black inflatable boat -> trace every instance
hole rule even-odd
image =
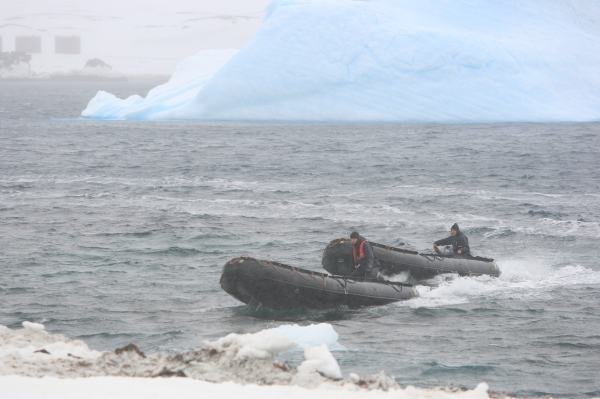
[[[273,309],[284,309],[307,308],[317,309],[332,308],[344,305],[351,307],[373,306],[386,304],[418,296],[416,289],[410,285],[398,283],[371,281],[363,281],[320,273],[293,267],[274,262],[245,257],[233,259],[226,263],[220,281],[221,287],[228,293],[240,301],[253,306],[261,306]]]
[[[414,251],[405,250],[371,242],[374,254],[382,273],[389,276],[408,271],[413,279],[420,280],[429,279],[439,274],[454,273],[464,276],[488,275],[498,277],[501,273],[493,259],[478,257],[456,257],[422,253]],[[350,239],[341,238],[331,241],[324,251],[322,261],[323,267],[332,274],[344,276],[351,275],[353,262],[352,255],[352,245]]]

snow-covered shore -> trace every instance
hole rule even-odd
[[[412,387],[387,391],[342,388],[325,385],[312,389],[295,386],[261,386],[253,384],[244,385],[233,383],[215,383],[183,378],[165,378],[157,379],[114,377],[102,377],[71,379],[47,378],[36,378],[12,376],[8,377],[0,377],[0,385],[4,397],[14,399],[107,399],[152,399],[166,398],[189,399],[220,399],[225,398],[264,399],[272,398],[303,399],[307,398],[318,399],[324,398],[331,399],[421,399],[484,399],[488,397],[486,384],[481,384],[473,390],[452,392],[440,390],[419,389]]]
[[[488,398],[487,385],[483,383],[473,390],[424,389],[409,387],[400,387],[393,379],[383,373],[371,376],[344,375],[330,349],[345,350],[338,342],[338,336],[332,326],[325,323],[305,326],[285,325],[249,334],[230,334],[214,341],[207,341],[199,348],[185,352],[144,354],[134,343],[107,353],[91,349],[83,342],[47,332],[42,324],[23,322],[23,328],[14,330],[0,325],[0,397],[29,399],[34,398],[126,398],[130,399],[145,398],[209,398],[242,396],[246,398],[305,398],[308,394],[314,398]],[[297,367],[278,360],[277,355],[291,350],[304,351],[304,359]]]

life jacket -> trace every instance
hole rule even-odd
[[[353,259],[355,264],[358,264],[359,261],[365,258],[366,254],[364,248],[365,244],[365,240],[361,239],[360,240],[358,244],[359,245],[354,245],[352,246],[353,254]]]

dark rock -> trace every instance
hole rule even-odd
[[[147,356],[135,345],[136,344],[131,343],[123,347],[115,349],[115,354],[119,355],[123,353],[130,352],[131,352],[135,353],[144,358]]]
[[[102,60],[98,58],[95,58],[88,60],[85,65],[85,67],[110,69],[112,69],[112,67],[108,64]]]
[[[216,349],[212,348],[208,351],[208,355],[212,357],[213,356],[217,355],[220,352]]]
[[[0,69],[4,68],[8,69],[18,64],[23,63],[29,64],[31,60],[31,55],[23,52],[19,52],[13,51],[15,52],[0,52]]]
[[[288,367],[287,363],[274,362],[273,365],[274,367],[286,372],[289,372],[290,370],[289,365]]]
[[[154,377],[187,377],[185,373],[181,370],[176,371],[170,370],[166,368],[163,368],[159,373],[153,376]]]

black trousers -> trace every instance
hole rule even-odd
[[[378,269],[372,266],[368,265],[360,265],[358,268],[354,269],[350,276],[353,277],[363,279],[376,279],[378,274]]]

